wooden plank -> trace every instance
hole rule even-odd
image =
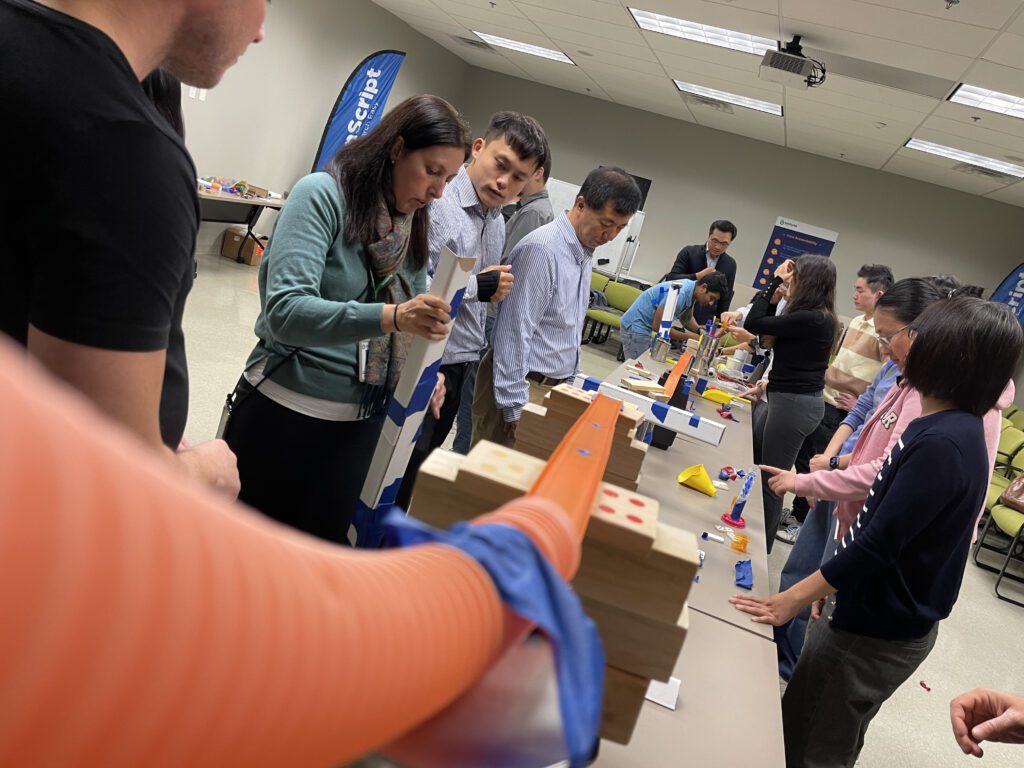
[[[634,730],[642,708],[650,681],[646,678],[638,676],[611,666],[605,666],[605,692],[602,710],[601,737],[619,744],[628,744]]]
[[[688,626],[688,608],[684,605],[675,623],[664,623],[634,613],[625,606],[612,605],[586,596],[580,596],[585,610],[597,626],[604,648],[608,665],[639,676],[665,682],[671,676],[684,642]]]

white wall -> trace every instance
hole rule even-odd
[[[737,289],[751,284],[775,219],[780,215],[840,232],[834,255],[839,274],[838,310],[853,315],[852,287],[857,269],[865,262],[888,263],[898,278],[947,271],[991,290],[1020,259],[1020,244],[1024,243],[1024,210],[910,179],[733,135],[488,71],[473,68],[460,106],[473,124],[482,124],[497,108],[525,111],[542,122],[552,147],[554,177],[580,184],[588,171],[601,164],[615,164],[653,181],[645,209],[647,216],[632,274],[656,280],[668,269],[681,246],[704,241],[710,221],[726,217],[738,225],[739,237],[729,251],[738,261]]]
[[[200,174],[240,178],[277,191],[284,191],[310,170],[328,115],[347,77],[364,57],[377,50],[392,48],[408,53],[387,103],[390,107],[415,94],[434,93],[458,104],[470,67],[457,57],[368,0],[293,0],[268,5],[265,42],[251,47],[203,102],[183,94],[187,142]],[[198,250],[214,249],[223,224],[204,224]],[[269,233],[274,217],[269,211],[260,219],[259,230]]]

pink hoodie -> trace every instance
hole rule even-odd
[[[889,392],[864,427],[851,455],[850,464],[846,470],[824,470],[796,476],[796,494],[811,498],[839,501],[835,514],[840,520],[838,537],[843,535],[857,515],[886,457],[907,426],[921,414],[921,405],[918,393],[905,382],[900,380]],[[1015,394],[1014,381],[1007,383],[996,405],[983,419],[990,471],[994,468],[1001,422],[1001,411],[1013,401]]]

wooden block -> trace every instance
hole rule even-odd
[[[596,395],[595,393],[586,391],[568,384],[561,384],[551,389],[545,399],[545,406],[549,409],[560,413],[574,421],[581,416]],[[623,403],[615,429],[616,433],[627,432],[635,427],[643,418],[642,412],[635,406],[629,403]]]
[[[627,365],[626,370],[633,375],[649,379],[653,379],[657,378],[654,372],[631,365]]]
[[[534,435],[517,435],[515,450],[546,462],[557,446],[557,443],[544,442],[539,444],[534,441]],[[602,479],[607,483],[623,487],[629,490],[636,490],[638,485],[639,468],[635,474],[628,477],[618,473],[623,470],[613,449],[613,455],[609,461]]]
[[[649,679],[609,666],[605,666],[605,691],[602,709],[602,718],[600,736],[613,742],[621,744],[628,744],[642,709],[649,683]]]
[[[693,534],[660,522],[650,553],[640,554],[611,545],[592,537],[585,538],[580,569],[573,580],[573,585],[578,594],[613,605],[628,606],[632,612],[666,624],[675,622],[688,595],[698,566],[697,543]]]
[[[465,494],[460,494],[456,488],[456,480],[459,467],[465,457],[458,454],[440,449],[434,449],[420,467],[409,511],[419,519],[439,528],[446,528],[454,523],[475,516],[477,507]]]
[[[688,609],[685,604],[674,624],[663,623],[631,612],[627,606],[616,606],[584,596],[580,599],[586,612],[597,626],[605,652],[608,665],[639,676],[664,682],[671,676],[685,639],[688,626]]]
[[[665,391],[664,387],[656,382],[651,380],[632,377],[625,377],[620,380],[620,384],[625,388],[651,397],[658,395],[664,395]]]
[[[658,513],[659,505],[657,500],[603,483],[592,511],[585,538],[602,543],[646,557],[653,549],[658,533]]]

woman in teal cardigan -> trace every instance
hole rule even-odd
[[[470,130],[454,107],[436,96],[411,97],[388,113],[371,133],[346,143],[325,171],[306,176],[295,185],[279,217],[259,270],[261,310],[254,329],[259,340],[236,387],[234,410],[224,438],[237,456],[241,485],[240,500],[279,521],[325,539],[347,544],[348,527],[381,429],[383,412],[399,377],[413,336],[439,340],[448,334],[451,308],[441,299],[426,294],[428,203],[439,196],[469,155]],[[365,364],[361,371],[359,345],[368,341]]]

